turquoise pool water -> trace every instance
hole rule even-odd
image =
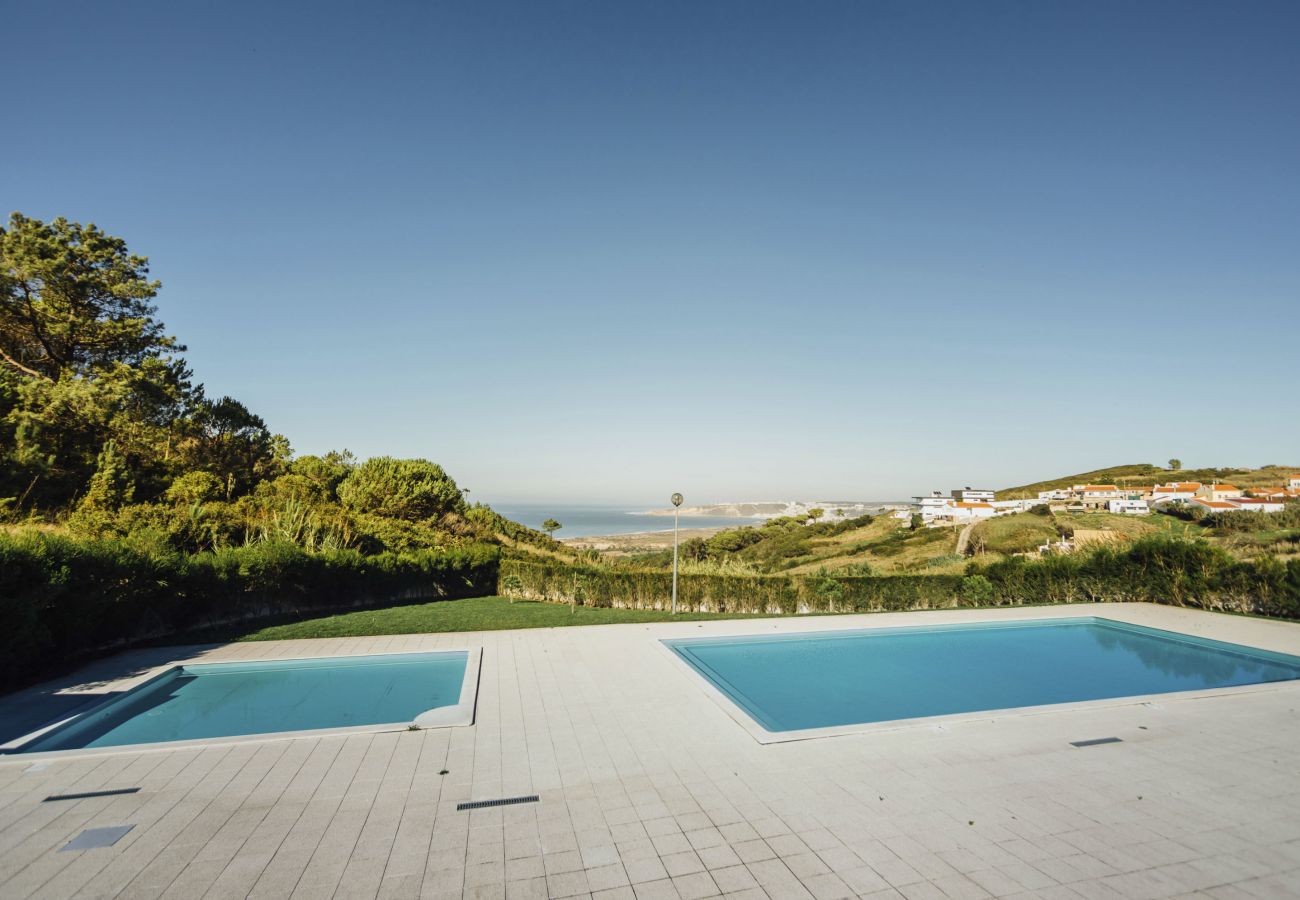
[[[239,663],[196,664],[173,668],[19,749],[23,753],[249,735],[315,729],[411,722],[420,712],[459,703],[469,653],[462,651]]]
[[[1037,621],[671,641],[664,643],[768,731],[779,732],[1080,701],[1206,689],[1300,679],[1300,658],[1095,618],[1074,618]]]

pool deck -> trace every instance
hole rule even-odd
[[[77,754],[46,761],[0,756],[0,897],[338,898],[385,897],[805,898],[1156,897],[1273,898],[1300,894],[1300,681],[1149,703],[1078,705],[1031,715],[988,714],[880,731],[764,745],[734,721],[693,676],[661,649],[659,638],[1093,615],[1300,655],[1300,625],[1141,604],[1110,604],[989,611],[951,611],[251,643],[132,652],[100,662],[70,678],[0,699],[0,743],[180,662],[244,660],[484,647],[476,723],[472,726],[240,742],[162,750]],[[86,828],[135,826],[109,848],[60,851]],[[458,813],[456,803],[537,793],[541,802]],[[139,793],[43,803],[50,794],[135,788]],[[1075,748],[1071,742],[1108,737],[1122,742]]]

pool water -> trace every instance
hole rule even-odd
[[[667,641],[669,648],[771,733],[1091,700],[1208,689],[1300,679],[1300,658],[1096,618],[1074,618],[1018,622]]]
[[[22,747],[21,753],[263,734],[317,729],[412,722],[421,712],[459,703],[469,654],[459,651],[258,662],[200,664],[175,667]]]

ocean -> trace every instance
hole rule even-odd
[[[488,503],[494,510],[510,519],[539,530],[546,519],[553,518],[564,526],[553,535],[558,539],[672,530],[673,520],[671,516],[644,515],[647,505],[586,505],[523,503]],[[680,519],[680,528],[733,528],[761,524],[766,519],[759,517],[732,517],[697,515],[683,515]],[[884,503],[889,501],[867,501],[871,503]]]
[[[543,521],[551,517],[564,526],[554,534],[557,539],[672,530],[673,517],[640,514],[647,506],[612,505],[511,504],[488,504],[500,514],[535,529],[540,529]],[[681,516],[680,521],[681,528],[734,527],[761,524],[764,519],[709,516]]]

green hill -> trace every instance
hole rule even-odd
[[[1130,464],[1095,470],[998,490],[997,499],[1015,499],[1036,497],[1038,492],[1069,487],[1076,484],[1115,484],[1122,487],[1150,486],[1156,483],[1167,483],[1172,481],[1229,482],[1240,488],[1279,486],[1285,484],[1287,477],[1300,471],[1300,466],[1284,466],[1270,465],[1254,469],[1240,468],[1169,469],[1149,464]]]

